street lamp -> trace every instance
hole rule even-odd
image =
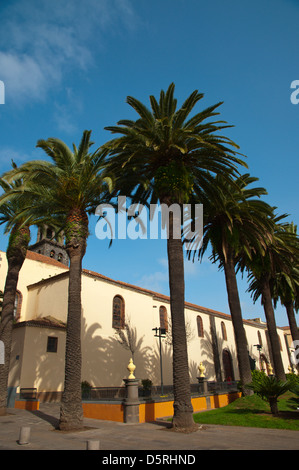
[[[261,359],[261,352],[262,346],[259,344],[257,344],[253,346],[257,347],[259,353],[259,357],[260,361],[261,370],[264,371],[263,367],[263,363]]]
[[[156,332],[154,336],[159,338],[159,342],[160,358],[160,364],[161,382],[161,395],[164,395],[163,382],[163,377],[162,358],[162,351],[161,338],[165,338],[166,334],[166,329],[164,328],[156,328],[158,327],[151,329]]]

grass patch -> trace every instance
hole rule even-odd
[[[268,403],[255,394],[248,397],[242,397],[224,407],[194,414],[194,422],[201,424],[213,424],[233,426],[255,427],[262,428],[284,429],[295,430],[299,431],[299,410],[296,409],[299,405],[298,400],[294,394],[287,392],[278,399],[279,417],[272,416]]]

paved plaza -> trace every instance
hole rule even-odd
[[[175,432],[169,428],[167,422],[163,421],[153,423],[129,424],[91,419],[84,419],[84,430],[77,432],[62,432],[55,429],[58,423],[59,411],[59,404],[41,403],[39,411],[30,411],[15,409],[9,409],[7,415],[0,417],[0,450],[89,450],[88,448],[95,445],[99,447],[100,451],[130,451],[133,456],[135,451],[162,451],[166,454],[180,450],[187,456],[202,450],[299,450],[299,431],[250,428],[213,425],[203,425],[195,432],[187,434]],[[30,427],[29,444],[20,445],[19,441],[21,427]],[[189,465],[193,457],[189,457]]]

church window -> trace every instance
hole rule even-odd
[[[112,327],[117,329],[124,328],[125,322],[125,310],[124,301],[122,297],[118,295],[114,297],[113,302],[113,314]]]
[[[226,327],[223,321],[221,323],[222,336],[223,340],[227,341],[227,336]]]
[[[168,326],[167,311],[166,307],[162,306],[161,305],[159,309],[160,321],[160,328],[164,330],[165,330],[166,333],[168,330]]]
[[[199,316],[197,316],[197,323],[198,337],[204,337],[204,332],[202,318]]]

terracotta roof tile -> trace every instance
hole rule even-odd
[[[116,284],[125,288],[130,288],[140,292],[146,293],[155,297],[158,299],[170,302],[170,297],[166,295],[150,290],[121,281],[118,281],[93,271],[86,269],[82,269],[82,273],[87,275],[111,282]],[[30,259],[61,267],[68,269],[68,267],[61,263],[53,259],[48,257],[31,251],[27,251],[27,258]],[[189,302],[185,302],[185,306],[202,312],[203,313],[218,315],[227,319],[231,319],[231,315],[195,304]],[[258,324],[253,320],[249,320],[243,319],[243,322],[252,325],[260,327],[266,327],[266,324]],[[50,278],[39,282],[51,282],[57,276],[54,276]],[[31,285],[33,286],[39,283],[38,282]]]
[[[68,266],[54,259],[44,255],[28,250],[27,251],[26,259],[28,259],[45,263],[50,265],[68,269]]]

